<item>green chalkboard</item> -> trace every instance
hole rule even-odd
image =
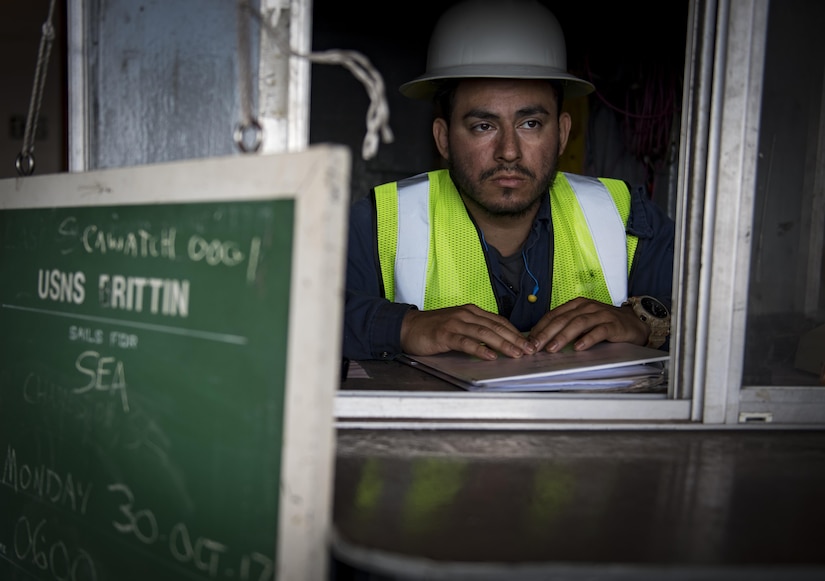
[[[0,217],[0,578],[82,581],[192,579],[258,580],[280,578],[311,570],[310,563],[291,563],[281,551],[291,542],[305,545],[323,537],[323,517],[320,531],[287,528],[282,513],[290,466],[283,461],[289,453],[316,467],[312,478],[331,478],[328,439],[332,418],[327,404],[301,410],[287,394],[303,387],[312,395],[313,386],[292,386],[296,363],[289,358],[290,348],[301,345],[291,317],[304,299],[293,291],[296,258],[312,264],[313,253],[336,251],[308,241],[316,237],[298,218],[304,195],[254,195],[244,199],[220,199],[220,183],[207,185],[215,192],[198,200],[199,188],[181,185],[211,162],[190,163],[121,171],[142,188],[157,188],[158,174],[178,177],[164,187],[165,203],[131,203],[129,188],[106,192],[91,205],[25,207],[26,203],[5,204]],[[332,281],[327,303],[336,305],[341,274],[328,266],[316,275],[297,274],[305,283],[323,288]],[[118,171],[93,176],[56,178],[39,185],[63,184],[66,189],[117,181]],[[316,427],[323,442],[319,448],[297,432],[293,450],[287,447],[290,419]],[[224,180],[235,195],[244,191],[243,176],[258,175],[245,166]],[[326,511],[324,486],[304,501],[303,511]],[[274,160],[265,158],[254,166],[277,183]],[[20,200],[18,180],[0,193]],[[323,392],[334,398],[335,375],[332,370]],[[320,339],[333,354],[338,347],[336,338]],[[237,162],[221,160],[222,169],[232,170]],[[341,236],[341,217],[334,217],[335,230]],[[307,165],[316,172],[322,156]]]

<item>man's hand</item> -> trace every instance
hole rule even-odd
[[[581,297],[572,300],[548,312],[542,318],[529,333],[528,338],[535,341],[537,349],[555,353],[574,341],[574,349],[578,351],[585,350],[602,341],[617,342],[628,342],[641,345],[646,345],[651,329],[638,318],[630,306],[618,307]]]
[[[526,354],[534,354],[537,348],[505,318],[499,315],[488,312],[472,304],[425,311],[411,310],[404,318],[401,330],[401,344],[404,352],[415,355],[430,355],[454,350],[464,352],[486,360],[495,360],[500,353],[513,358],[519,358]]]

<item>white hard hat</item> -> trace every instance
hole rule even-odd
[[[567,73],[566,48],[563,32],[555,16],[536,0],[468,0],[452,6],[439,19],[430,38],[426,73],[402,85],[399,90],[406,96],[417,99],[430,99],[441,80],[482,77],[494,78],[552,79],[562,81],[566,97],[584,96],[594,90],[593,84]]]

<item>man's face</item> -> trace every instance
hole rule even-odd
[[[536,208],[541,196],[545,195],[555,176],[559,156],[566,144],[570,123],[569,115],[558,116],[555,94],[550,84],[544,81],[500,79],[468,79],[458,84],[450,125],[439,119],[434,123],[434,134],[440,153],[447,160],[454,180],[466,202],[491,216],[521,216]]]

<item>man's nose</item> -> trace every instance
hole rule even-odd
[[[496,159],[509,162],[517,160],[521,157],[519,137],[515,128],[505,128],[500,130],[497,142],[496,153]]]

